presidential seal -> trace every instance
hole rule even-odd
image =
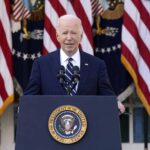
[[[68,105],[64,105],[55,109],[51,114],[48,121],[48,125],[49,131],[53,138],[57,141],[61,143],[67,144],[71,144],[79,141],[84,135],[86,131],[87,127],[87,121],[85,116],[83,112],[78,108],[74,106]]]

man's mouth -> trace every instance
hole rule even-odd
[[[75,45],[72,43],[65,43],[65,45]]]

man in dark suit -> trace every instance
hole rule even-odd
[[[80,50],[79,49],[79,45],[82,39],[83,31],[81,20],[77,17],[73,15],[65,15],[60,17],[56,31],[56,35],[57,39],[61,46],[61,49],[59,49],[54,52],[48,54],[39,58],[34,61],[30,79],[29,83],[25,91],[24,95],[40,95],[38,94],[47,95],[66,95],[68,89],[66,84],[60,84],[58,78],[57,78],[59,70],[60,70],[60,66],[64,66],[65,70],[67,70],[68,59],[71,58],[71,64],[78,67],[80,71],[80,78],[74,87],[76,95],[115,95],[112,89],[108,78],[107,71],[104,61],[101,60]],[[123,105],[118,104],[120,105],[123,112],[124,110]],[[71,91],[70,94],[71,96]]]

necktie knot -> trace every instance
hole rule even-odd
[[[71,58],[68,58],[69,63],[70,62],[73,61],[73,58],[69,57]]]
[[[70,64],[71,66],[72,67],[73,67],[73,63],[72,65],[73,58],[68,58],[68,64],[66,65]]]

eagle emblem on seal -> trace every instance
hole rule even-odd
[[[48,121],[48,125],[49,131],[52,137],[57,141],[64,144],[71,144],[77,142],[83,137],[86,132],[87,126],[87,121],[85,116],[83,112],[77,107],[70,105],[63,105],[59,107],[58,107],[51,113]]]
[[[65,115],[61,117],[60,120],[61,124],[60,125],[60,130],[66,134],[66,135],[73,134],[76,129],[77,129],[77,125],[75,125],[75,117],[74,117],[71,115]]]

